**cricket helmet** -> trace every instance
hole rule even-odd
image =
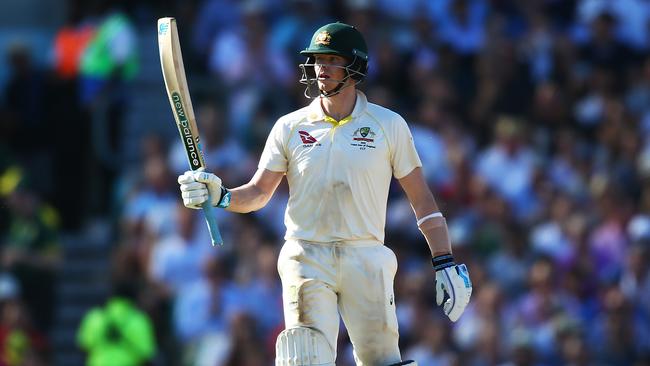
[[[301,83],[309,85],[316,85],[317,77],[314,69],[315,55],[319,54],[336,55],[343,57],[349,62],[344,68],[346,72],[346,77],[342,80],[343,84],[348,78],[352,78],[357,84],[365,78],[368,67],[368,52],[367,45],[363,36],[358,29],[353,26],[339,22],[325,25],[318,29],[314,34],[308,47],[299,53],[308,57],[306,62],[299,65],[302,71]]]

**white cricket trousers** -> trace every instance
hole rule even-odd
[[[384,366],[401,361],[398,345],[398,328],[393,289],[394,278],[397,270],[397,260],[393,251],[379,242],[367,241],[362,243],[352,242],[317,243],[304,241],[288,240],[282,248],[278,260],[278,270],[282,282],[285,325],[287,329],[298,326],[313,328],[322,332],[335,353],[339,328],[339,311],[348,331],[354,350],[355,361],[358,366]]]

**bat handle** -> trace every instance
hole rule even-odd
[[[211,201],[209,197],[202,205],[203,212],[205,217],[211,238],[213,246],[217,245],[223,245],[223,240],[220,233],[214,213],[213,208],[210,203]]]

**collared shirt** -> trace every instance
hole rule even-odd
[[[355,241],[378,241],[383,243],[386,208],[391,177],[402,178],[421,165],[409,128],[403,118],[396,113],[377,105],[368,102],[364,94],[358,91],[356,103],[351,115],[338,122],[324,114],[318,97],[308,106],[280,118],[274,126],[268,138],[258,167],[286,174],[290,192],[285,218],[287,230],[285,238],[318,242]]]

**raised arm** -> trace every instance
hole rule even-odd
[[[233,212],[245,213],[258,210],[264,207],[270,199],[281,181],[284,173],[280,172],[274,172],[260,167],[249,182],[239,187],[230,190],[232,196],[230,204],[226,209]]]

